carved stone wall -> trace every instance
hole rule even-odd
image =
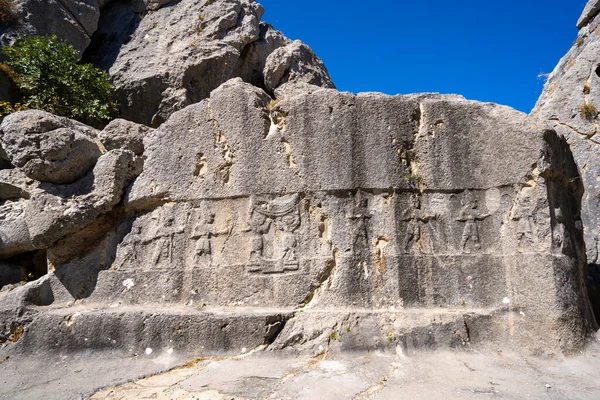
[[[117,304],[176,304],[197,307],[221,307],[324,310],[444,310],[495,315],[481,336],[507,336],[526,341],[543,336],[546,344],[576,349],[594,323],[583,284],[584,251],[578,204],[581,194],[577,171],[564,141],[520,113],[504,107],[471,102],[452,96],[415,96],[351,95],[325,90],[284,100],[272,107],[263,91],[234,80],[213,93],[210,100],[186,108],[145,139],[146,157],[144,171],[127,194],[126,209],[135,216],[129,232],[117,246],[111,268],[99,272],[97,287],[87,301]]]
[[[52,273],[35,287],[36,293],[53,293],[39,301],[52,307],[34,309],[45,317],[36,319],[28,344],[47,332],[60,339],[43,344],[63,350],[73,343],[101,348],[109,346],[101,334],[91,335],[89,321],[101,321],[112,333],[119,322],[140,339],[125,338],[113,346],[141,346],[154,341],[189,350],[196,344],[188,338],[211,334],[224,350],[244,342],[312,352],[331,341],[331,332],[345,332],[344,347],[351,350],[396,346],[425,346],[496,342],[522,345],[534,353],[579,350],[595,325],[584,284],[585,251],[580,213],[582,186],[566,141],[534,120],[510,108],[464,100],[457,96],[423,95],[416,96],[356,95],[323,89],[275,102],[263,91],[236,78],[211,93],[211,98],[175,113],[166,123],[144,135],[144,170],[127,189],[121,204],[108,216],[46,249]],[[73,315],[73,304],[84,309],[85,318]],[[161,322],[166,315],[173,325],[165,328]],[[82,331],[91,340],[85,343],[78,341]]]

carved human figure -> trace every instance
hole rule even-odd
[[[269,231],[271,224],[271,220],[261,213],[254,209],[252,209],[250,217],[250,226],[252,234],[251,240],[250,263],[259,263],[263,256],[264,244],[263,235]]]
[[[156,266],[164,261],[173,262],[173,246],[175,234],[176,235],[184,232],[185,228],[184,226],[177,226],[172,210],[165,210],[161,211],[161,215],[157,222],[154,233],[143,242],[148,243],[152,242],[154,245],[154,251],[151,258],[151,265]]]
[[[116,266],[117,269],[130,264],[134,268],[140,265],[141,260],[139,258],[139,248],[142,243],[142,228],[141,224],[133,224],[131,232],[127,236],[122,243],[119,248],[122,252],[118,258]]]
[[[427,223],[431,220],[436,218],[436,215],[431,215],[421,209],[421,202],[419,196],[413,196],[410,209],[405,210],[402,220],[406,222],[406,232],[404,238],[405,249],[404,249],[405,253],[410,253],[410,251],[416,247],[419,247],[419,243],[421,243],[422,237],[422,225]],[[422,249],[428,246],[420,246]]]
[[[194,251],[194,256],[196,260],[203,256],[210,256],[212,253],[211,238],[214,234],[214,226],[213,228],[215,214],[207,210],[204,210],[199,213],[199,218],[196,224],[193,225],[192,232],[190,236],[190,239],[196,240]]]
[[[533,217],[536,205],[534,200],[528,195],[525,194],[518,197],[511,219],[517,222],[516,236],[519,243],[519,247],[523,247],[524,242],[528,243],[532,248],[538,244],[538,238],[536,225]]]
[[[281,217],[279,226],[282,231],[282,235],[281,240],[283,248],[282,256],[282,260],[284,263],[293,263],[297,261],[296,249],[298,244],[295,230],[300,226],[300,219],[299,214],[296,212]]]
[[[470,241],[476,250],[481,248],[479,232],[477,221],[480,221],[490,216],[490,214],[484,214],[479,211],[477,199],[471,195],[468,195],[459,214],[457,221],[465,222],[465,224],[461,239],[460,247],[464,252],[468,253],[471,251],[466,247]]]
[[[352,249],[354,253],[360,253],[362,249],[368,248],[368,225],[367,221],[373,216],[369,213],[368,206],[368,199],[366,195],[359,191],[355,198],[351,212],[346,216],[352,223]]]
[[[250,200],[249,230],[251,231],[249,264],[247,268],[248,272],[268,274],[280,273],[299,270],[296,253],[298,242],[295,232],[300,224],[300,217],[298,205],[300,200],[298,194],[292,194],[268,200],[262,199],[258,200],[254,199]]]
[[[216,230],[214,225],[215,219],[215,213],[205,207],[196,212],[193,217],[196,222],[192,227],[190,239],[195,241],[194,250],[194,259],[196,263],[205,257],[209,259],[212,254],[212,238],[219,235],[226,234],[230,234],[233,228],[232,226],[221,231]]]

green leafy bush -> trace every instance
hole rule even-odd
[[[39,109],[85,122],[91,124],[98,124],[111,119],[117,114],[118,106],[114,94],[114,87],[108,74],[92,65],[80,63],[79,53],[70,45],[54,36],[31,36],[19,39],[11,46],[4,48],[4,52],[8,59],[6,63],[12,72],[12,77],[24,96],[23,106],[33,109]]]

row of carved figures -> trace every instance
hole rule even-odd
[[[250,199],[247,224],[237,231],[250,234],[247,267],[248,272],[278,272],[293,271],[299,269],[297,231],[301,224],[300,205],[300,197],[296,194],[266,200]],[[210,258],[213,253],[213,238],[220,235],[232,236],[234,225],[228,222],[225,228],[220,230],[215,227],[215,213],[205,205],[197,209],[189,210],[179,219],[173,209],[162,210],[151,215],[150,219],[134,225],[132,231],[121,247],[122,252],[120,264],[140,262],[140,246],[152,245],[153,249],[149,252],[151,265],[160,265],[163,261],[173,262],[175,237],[185,234],[187,224],[193,221],[188,238],[192,242],[194,265]],[[464,224],[460,241],[460,249],[465,253],[481,248],[481,241],[479,223],[492,215],[490,212],[481,212],[476,197],[468,195],[462,202],[461,208],[454,219]],[[405,222],[406,228],[403,239],[405,253],[410,253],[421,246],[427,224],[440,217],[422,208],[420,197],[415,195],[411,201],[411,206],[402,212],[400,219]],[[352,251],[358,254],[369,248],[369,221],[373,216],[369,207],[369,196],[359,193],[355,197],[350,210],[346,214],[352,237]],[[533,216],[535,204],[529,197],[520,197],[511,212],[510,219],[516,222],[516,236],[520,246],[527,244],[533,248],[538,242],[538,234]]]

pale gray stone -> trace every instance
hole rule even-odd
[[[124,43],[110,68],[122,106],[122,116],[127,119],[148,125],[160,125],[174,111],[205,98],[215,88],[230,77],[244,47],[258,39],[259,31],[259,21],[263,11],[262,7],[253,1],[243,0],[204,1],[182,0],[167,8],[163,7],[144,17],[128,42]]]
[[[174,0],[130,0],[127,2],[131,3],[134,8],[137,12],[153,11],[173,1]],[[98,0],[99,7],[102,9],[103,8],[110,3],[114,3],[117,1],[111,0]]]
[[[248,0],[195,1],[184,0],[168,4],[148,14],[142,14],[136,4],[115,2],[105,7],[99,28],[84,58],[108,70],[113,77],[122,106],[122,117],[146,125],[159,126],[174,112],[208,97],[211,91],[230,78],[238,77],[258,87],[265,88],[265,73],[269,74],[269,91],[288,81],[306,82],[325,87],[334,87],[323,64],[308,47],[299,42],[293,44],[279,32],[267,24],[259,22],[264,10],[257,2]],[[269,55],[283,46],[287,49],[268,63]]]
[[[132,151],[136,155],[141,156],[144,151],[143,138],[151,129],[143,125],[138,124],[122,119],[115,119],[108,124],[99,134],[99,139],[107,150],[120,149],[124,149]]]
[[[0,176],[2,185],[11,188],[14,194],[0,204],[0,217],[2,221],[0,228],[0,257],[4,258],[38,249],[45,249],[64,237],[74,234],[93,222],[100,216],[110,211],[120,202],[126,186],[140,171],[141,163],[129,150],[112,150],[101,156],[91,172],[79,181],[70,185],[57,185],[26,180],[20,175],[18,170],[2,170]]]
[[[580,347],[593,320],[582,280],[584,258],[577,197],[580,192],[577,170],[565,142],[536,120],[507,107],[464,100],[459,97],[432,94],[396,97],[370,93],[355,95],[324,89],[274,102],[260,90],[237,79],[228,82],[212,92],[210,99],[181,110],[145,138],[145,168],[128,193],[126,205],[131,212],[147,212],[133,222],[132,231],[118,248],[113,270],[101,272],[98,287],[110,287],[128,279],[145,283],[112,298],[116,301],[140,305],[154,298],[196,304],[201,301],[213,306],[250,305],[290,307],[308,303],[311,308],[328,310],[330,324],[341,324],[340,307],[376,309],[449,308],[448,323],[434,342],[452,346],[448,331],[465,324],[463,312],[452,320],[456,308],[486,309],[486,313],[467,311],[472,332],[491,341],[504,340],[494,326],[517,309],[527,310],[526,317],[518,316],[518,332],[544,332],[534,343],[522,338],[531,351],[543,351],[558,345]],[[559,288],[539,277],[539,268],[551,265],[580,277]],[[306,312],[300,319],[299,332],[319,323],[318,313]],[[381,315],[364,316],[376,331],[386,331]],[[578,300],[559,306],[563,311],[550,315],[557,298]],[[295,335],[289,322],[279,337],[285,342]],[[426,321],[414,321],[415,332],[432,329]],[[152,278],[162,282],[154,292],[145,289]],[[557,320],[568,321],[557,331],[548,324]],[[246,266],[244,278],[229,271]],[[136,265],[154,265],[151,273],[140,270]],[[369,341],[359,335],[357,349]],[[566,191],[563,184],[576,185]]]
[[[12,165],[24,171],[30,178],[40,181],[61,184],[74,182],[86,174],[93,166],[101,153],[99,143],[94,138],[98,135],[97,131],[79,122],[38,110],[31,110],[7,115],[0,126],[0,142]]]
[[[78,23],[90,37],[96,30],[98,26],[99,14],[100,16],[99,6],[97,0],[58,0],[65,9]],[[46,17],[40,16],[41,19]]]
[[[246,46],[241,55],[232,77],[241,77],[244,81],[252,84],[258,87],[264,88],[264,80],[263,71],[268,57],[274,50],[283,46],[290,41],[280,32],[274,29],[271,25],[261,22],[260,25],[260,31],[258,40]]]
[[[0,172],[0,257],[2,264],[47,271],[45,276],[20,288],[9,284],[0,296],[0,333],[8,354],[71,355],[87,352],[159,359],[170,354],[245,354],[254,349],[320,357],[343,352],[382,352],[401,356],[425,349],[507,347],[550,357],[583,349],[597,327],[585,287],[586,259],[580,202],[590,178],[581,176],[566,140],[557,134],[564,116],[535,118],[503,106],[432,93],[401,96],[336,92],[322,62],[302,42],[290,42],[268,25],[258,23],[263,9],[251,0],[182,1],[166,4],[153,13],[130,2],[112,2],[104,7],[102,22],[95,41],[105,37],[109,50],[101,60],[114,74],[129,119],[159,126],[153,130],[123,119],[114,121],[102,131],[36,111],[12,115],[3,121],[1,142],[7,164]],[[347,397],[372,390],[357,374],[341,377],[331,371],[324,374],[347,388]],[[306,381],[323,376],[309,372],[276,389],[283,397],[293,396]],[[552,112],[578,99],[557,87]],[[580,128],[592,142],[596,131],[591,122],[571,118]],[[260,379],[286,379],[272,367],[255,370]],[[263,397],[273,392],[254,382],[244,387],[254,396]],[[225,380],[213,384],[240,395],[237,384]],[[94,145],[93,157],[82,163],[87,152],[74,150]],[[582,101],[595,102],[592,88]],[[202,377],[183,386],[205,385]],[[595,73],[594,62],[588,60],[589,73]],[[129,21],[131,29],[117,31]],[[90,48],[89,57],[103,47]],[[555,131],[544,120],[556,123]]]
[[[297,40],[277,49],[270,54],[266,61],[264,72],[265,86],[268,90],[272,91],[279,86],[289,82],[302,82],[326,88],[335,88],[335,87],[323,63],[308,46]]]
[[[158,9],[164,5],[169,3],[174,0],[132,0],[132,4],[137,8],[138,12],[150,11],[154,11]]]

